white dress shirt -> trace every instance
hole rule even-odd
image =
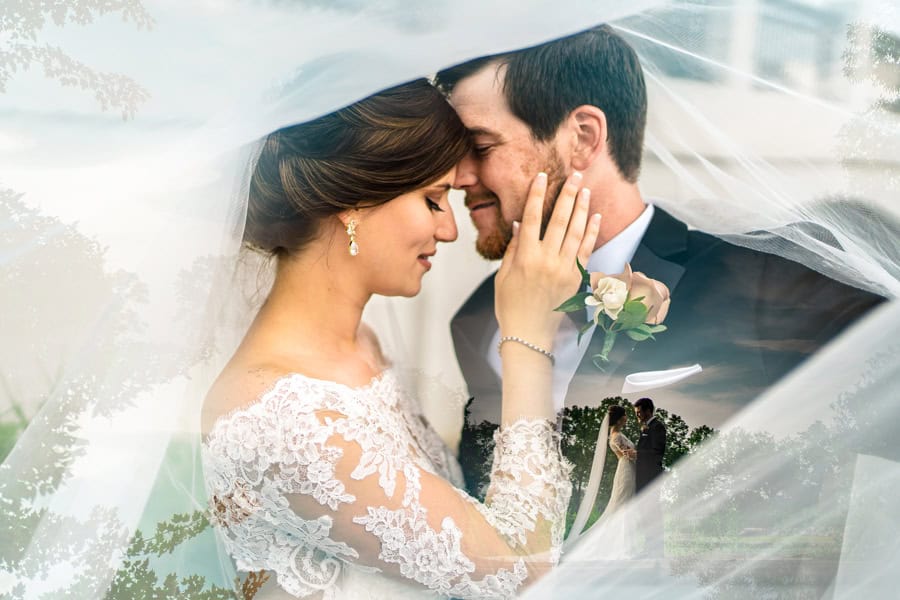
[[[602,272],[606,274],[617,274],[624,271],[625,264],[632,260],[653,216],[654,208],[652,204],[647,204],[640,216],[622,231],[599,248],[591,256],[586,267],[589,272]],[[553,351],[556,358],[553,375],[553,399],[557,411],[562,410],[569,384],[582,359],[590,341],[590,335],[586,335],[582,338],[581,343],[577,344],[578,328],[571,319],[565,318],[562,323],[555,337]],[[501,333],[497,330],[488,351],[487,361],[499,378],[502,372],[500,355],[497,348]],[[588,313],[588,318],[592,318],[593,313]]]

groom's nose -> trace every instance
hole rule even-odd
[[[461,160],[456,169],[456,175],[453,183],[453,187],[459,189],[464,189],[478,184],[477,169],[477,161],[473,153],[470,152]]]

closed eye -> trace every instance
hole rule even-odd
[[[478,157],[483,157],[487,155],[491,151],[494,145],[476,145],[474,149],[475,153]]]

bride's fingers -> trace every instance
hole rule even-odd
[[[567,179],[556,199],[555,206],[543,238],[545,244],[552,250],[560,250],[569,225],[571,220],[576,197],[581,186],[582,176],[580,172],[574,171]]]
[[[577,255],[578,259],[582,266],[586,267],[594,248],[600,230],[601,216],[599,213],[595,213],[589,218]]]
[[[575,204],[562,245],[560,257],[563,261],[574,261],[577,254],[580,249],[582,241],[586,233],[586,229],[590,204],[590,189],[584,188],[578,194]]]
[[[540,172],[536,177],[532,184],[527,198],[519,231],[517,235],[528,242],[539,240],[543,209],[547,187],[547,173]]]
[[[504,253],[503,260],[502,259],[500,270],[503,270],[503,266],[511,265],[514,260],[518,249],[520,236],[518,231],[521,225],[520,223],[514,221],[512,225],[513,234]]]

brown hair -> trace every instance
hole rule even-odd
[[[305,123],[284,128],[268,135],[251,179],[244,241],[249,247],[277,256],[291,255],[317,237],[322,220],[348,209],[379,205],[401,195],[428,185],[452,169],[470,150],[471,142],[468,132],[444,97],[426,79],[418,79],[380,92],[339,110]]]
[[[580,105],[586,104],[598,107],[605,113],[608,127],[610,155],[624,179],[633,183],[637,181],[640,169],[647,114],[647,96],[642,67],[634,49],[608,25],[600,25],[582,32],[520,51],[477,58],[446,69],[437,74],[436,83],[443,92],[450,95],[456,84],[488,66],[506,67],[503,90],[512,113],[528,125],[534,138],[542,142],[550,139],[570,112]]]

